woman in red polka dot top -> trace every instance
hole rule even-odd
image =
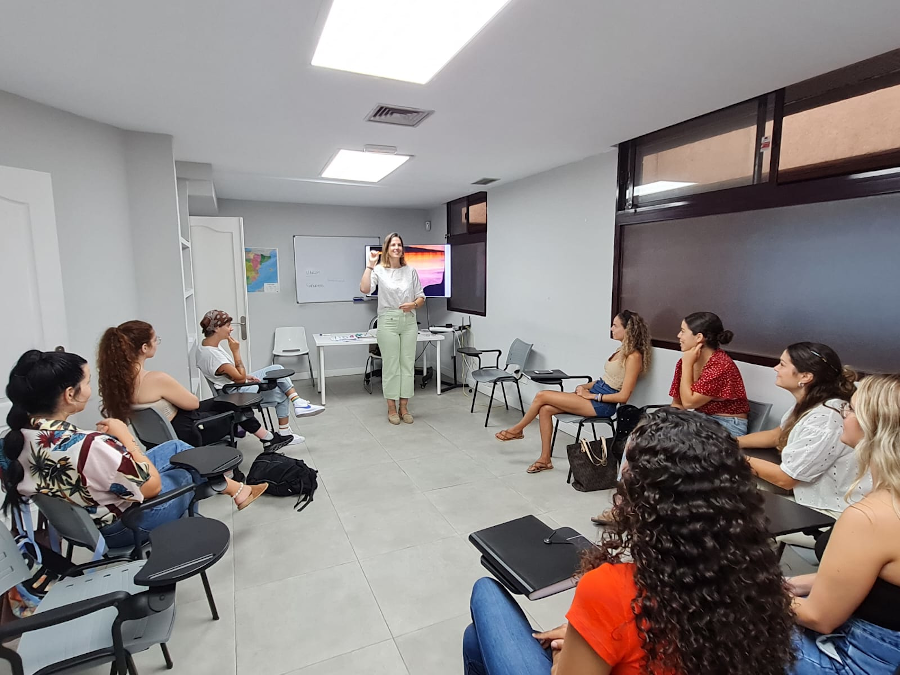
[[[747,433],[749,405],[741,374],[734,362],[720,347],[731,342],[734,333],[724,330],[721,319],[712,312],[697,312],[684,317],[678,337],[683,356],[677,364],[670,392],[673,407],[695,410],[711,416],[736,437]]]

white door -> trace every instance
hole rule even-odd
[[[248,372],[252,371],[248,341],[250,332],[244,258],[244,245],[242,217],[205,217],[195,216],[190,218],[191,232],[191,249],[194,272],[194,296],[198,321],[211,309],[223,310],[233,317],[234,337],[241,342],[241,356]],[[197,338],[202,341],[202,333]]]
[[[66,346],[68,341],[67,327],[51,179],[50,173],[0,166],[0,249],[4,253],[0,271],[0,315],[4,318],[0,334],[0,436],[7,431],[6,418],[11,405],[5,393],[8,374],[19,357],[29,349],[51,350],[58,346]]]

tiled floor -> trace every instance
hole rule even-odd
[[[468,601],[472,583],[485,574],[467,537],[472,531],[527,514],[536,514],[550,524],[567,524],[593,536],[589,517],[607,506],[609,493],[580,494],[565,484],[567,460],[555,457],[556,470],[530,476],[524,470],[540,454],[537,425],[527,431],[525,440],[500,443],[493,434],[521,417],[495,403],[489,429],[483,426],[487,398],[480,397],[474,414],[469,413],[471,398],[460,388],[438,397],[431,388],[417,391],[410,405],[415,424],[389,425],[381,392],[365,393],[359,376],[328,379],[329,397],[325,414],[291,422],[307,443],[285,449],[319,470],[319,487],[312,505],[301,513],[293,512],[293,498],[264,497],[241,514],[224,497],[204,501],[200,511],[225,522],[233,532],[232,548],[208,573],[222,619],[212,622],[199,579],[192,579],[178,587],[176,626],[170,645],[177,674],[320,675],[357,672],[384,675],[455,675],[461,672],[461,635],[468,622]],[[522,602],[536,627],[558,625],[570,601],[572,592],[537,602]],[[165,671],[161,652],[154,648],[135,657],[141,675]],[[244,439],[245,471],[260,449],[256,439]],[[557,454],[563,455],[568,436],[560,436]],[[316,400],[310,386],[300,395]]]
[[[194,674],[315,675],[358,673],[386,675],[455,675],[461,672],[461,635],[468,622],[468,599],[473,582],[486,574],[466,536],[472,531],[527,514],[539,515],[547,524],[571,526],[592,537],[597,533],[588,518],[609,505],[610,492],[580,493],[565,484],[567,461],[554,457],[555,470],[528,476],[524,469],[540,454],[537,425],[528,428],[525,440],[500,443],[493,433],[519,419],[520,413],[495,404],[489,429],[483,427],[486,399],[481,397],[473,415],[468,412],[472,400],[461,388],[438,397],[431,388],[417,391],[410,407],[416,424],[389,425],[380,391],[367,395],[359,376],[328,379],[329,397],[325,414],[292,423],[307,443],[285,449],[320,471],[315,502],[301,514],[292,511],[293,498],[264,497],[241,514],[225,498],[204,501],[202,513],[224,521],[234,533],[231,549],[209,574],[222,619],[213,623],[198,578],[178,586],[176,630],[169,644],[177,672]],[[521,601],[534,626],[548,628],[561,623],[574,590],[536,602]],[[165,670],[161,652],[156,648],[135,656],[141,675]],[[246,469],[260,449],[256,439],[242,440]],[[557,455],[564,455],[569,436],[558,438]],[[316,400],[310,387],[300,395]]]

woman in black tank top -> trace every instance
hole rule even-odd
[[[845,510],[832,530],[821,537],[815,548],[822,562],[817,573],[793,578],[789,582],[796,597],[792,605],[800,628],[797,635],[797,660],[792,671],[796,675],[831,673],[843,675],[894,675],[900,665],[900,375],[877,375],[863,380],[850,402],[843,404],[844,430],[841,441],[855,448],[859,464],[858,480],[870,471],[874,488],[865,498]]]

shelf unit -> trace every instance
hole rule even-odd
[[[177,181],[177,188],[181,254],[181,270],[183,283],[184,301],[184,312],[187,340],[186,348],[188,355],[188,375],[192,392],[200,398],[201,393],[201,376],[196,364],[195,354],[198,343],[199,324],[194,299],[193,265],[190,236],[190,218],[188,200],[188,180],[180,178]]]

